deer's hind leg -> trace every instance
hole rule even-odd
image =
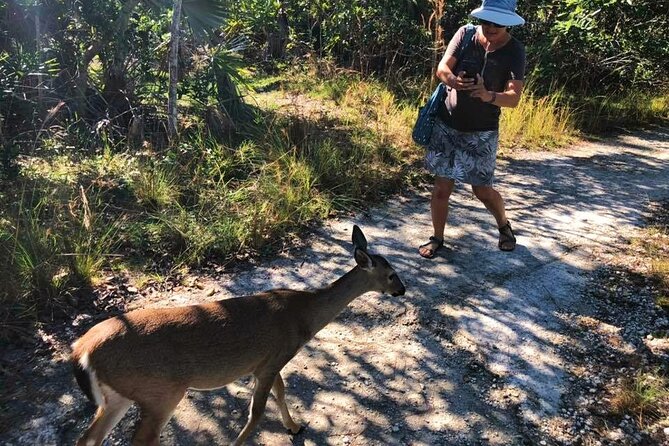
[[[132,404],[132,401],[120,395],[104,384],[100,384],[103,396],[103,402],[98,408],[92,422],[88,428],[77,442],[76,446],[100,446],[104,439],[125,414]]]
[[[255,375],[256,381],[253,395],[251,400],[249,416],[246,424],[236,439],[232,444],[232,446],[241,446],[248,437],[263,415],[266,405],[267,399],[274,383],[275,379],[275,374],[264,374],[259,376]]]
[[[133,436],[132,443],[133,446],[159,446],[160,442],[160,433],[171,417],[178,404],[185,394],[185,388],[165,388],[147,398],[143,398],[142,401],[137,401],[140,409],[140,420]]]
[[[276,398],[280,409],[284,427],[294,434],[296,434],[301,431],[301,426],[293,421],[289,412],[285,399],[285,388],[283,380],[279,372],[277,374],[273,384],[272,391]]]

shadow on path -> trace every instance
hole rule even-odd
[[[564,317],[591,314],[591,306],[582,296],[587,277],[596,266],[589,253],[639,225],[646,201],[669,196],[669,140],[665,130],[588,145],[571,155],[532,153],[500,161],[498,182],[519,238],[518,248],[510,254],[497,251],[494,220],[462,186],[453,197],[446,247],[432,261],[419,258],[416,248],[431,235],[427,193],[409,193],[394,202],[348,219],[331,221],[315,232],[309,245],[252,270],[215,277],[227,297],[278,287],[303,288],[323,287],[353,267],[349,234],[354,222],[364,228],[371,250],[387,257],[407,286],[407,295],[399,298],[369,294],[357,299],[312,341],[283,369],[290,409],[307,428],[294,438],[285,433],[273,398],[269,400],[266,415],[248,444],[265,445],[390,445],[538,444],[536,426],[559,416],[561,400],[567,390],[568,371],[560,348],[585,342],[565,328]],[[252,382],[243,380],[213,392],[189,392],[163,433],[162,445],[225,444],[234,439],[246,420]],[[35,411],[29,423],[8,434],[12,444],[71,444],[90,416],[80,393],[69,380],[65,364],[51,365],[55,380],[39,389],[45,397],[24,403],[24,410]],[[113,433],[113,444],[126,444],[136,411],[132,411]],[[27,433],[29,426],[45,428],[43,437]]]

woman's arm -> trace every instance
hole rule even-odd
[[[471,91],[470,96],[478,98],[483,102],[490,103],[499,107],[507,107],[512,108],[517,106],[520,100],[524,84],[524,82],[519,80],[511,80],[508,82],[504,92],[494,92],[486,90],[481,77],[477,74],[477,83],[470,88]]]

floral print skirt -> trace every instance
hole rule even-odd
[[[492,186],[493,182],[498,143],[498,131],[461,132],[448,126],[438,118],[435,123],[426,154],[425,163],[427,169],[436,176],[452,179],[456,181],[473,185],[479,185]]]

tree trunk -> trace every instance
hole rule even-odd
[[[75,88],[77,92],[80,112],[86,109],[86,91],[89,85],[88,69],[91,62],[100,52],[104,47],[104,43],[100,41],[93,41],[84,53],[81,59],[81,63],[78,68],[78,74],[74,81]],[[123,36],[128,28],[129,20],[134,10],[138,5],[140,0],[126,0],[123,5],[115,22],[115,28],[118,32],[118,36]]]
[[[440,19],[444,16],[445,0],[432,0],[431,3],[433,10],[428,22],[428,29],[433,33],[434,50],[432,56],[432,75],[430,79],[430,90],[434,89],[438,80],[435,75],[440,60],[444,45],[443,28],[440,32]]]
[[[177,94],[178,72],[178,53],[181,12],[182,0],[173,0],[173,8],[172,21],[170,29],[171,40],[168,64],[169,70],[169,84],[168,107],[168,135],[171,143],[177,135],[178,131],[177,124]]]
[[[38,107],[40,114],[43,109],[43,98],[43,83],[44,81],[42,65],[43,59],[42,45],[41,41],[42,39],[40,9],[39,4],[36,8],[35,21],[35,31],[36,47],[39,59],[39,64],[40,68],[37,75],[37,87],[38,103]]]
[[[284,58],[289,36],[289,24],[287,14],[285,9],[282,5],[279,9],[277,16],[277,30],[268,34],[268,50],[267,59],[282,59]]]

